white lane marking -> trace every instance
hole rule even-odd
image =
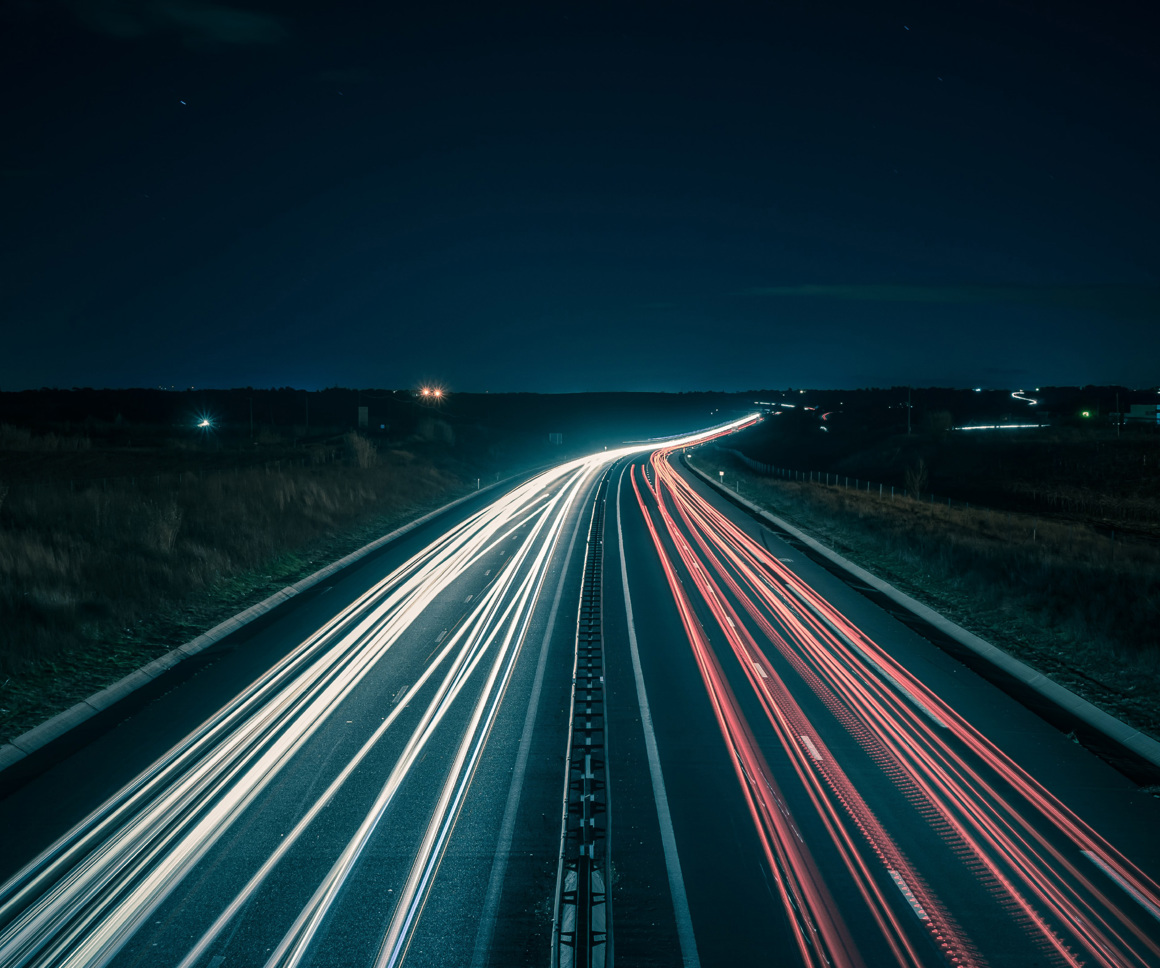
[[[470,603],[472,600],[474,596],[473,594],[469,594],[464,600],[464,604]]]
[[[254,683],[0,887],[0,914],[13,911],[18,899],[36,898],[14,921],[0,915],[0,963],[4,963],[32,925],[45,928],[34,943],[44,962],[67,957],[70,964],[105,963],[166,897],[320,727],[375,664],[446,587],[494,544],[493,539],[541,483],[581,471],[586,473],[647,448],[637,446],[581,458],[554,468],[459,523],[339,612]],[[215,805],[211,811],[172,822],[173,809],[193,795]],[[727,432],[753,421],[753,414],[694,436],[670,442],[675,448],[711,433]],[[524,560],[517,550],[512,563]],[[252,742],[270,736],[274,742]]]
[[[1091,851],[1083,850],[1082,854],[1086,857],[1143,907],[1152,917],[1160,921],[1160,909],[1131,885],[1099,857]]]
[[[933,722],[940,727],[946,729],[948,725],[937,713],[924,703],[900,681],[871,656],[865,649],[848,636],[843,633],[811,606],[807,606],[827,625],[861,656],[864,661],[874,668],[876,672]]]
[[[814,760],[820,763],[823,759],[822,755],[808,735],[802,733],[801,738],[808,751]]]
[[[520,654],[547,575],[547,565],[556,549],[565,516],[590,478],[580,477],[575,479],[532,562],[529,574],[520,584],[517,597],[504,611],[503,622],[510,622],[491,671],[462,741],[404,889],[397,899],[397,906],[374,963],[375,968],[396,968],[402,961],[465,798]],[[539,536],[539,524],[528,536],[527,547],[531,546]]]
[[[939,727],[946,729],[948,725],[937,713],[924,703],[908,688],[877,661],[860,645],[850,636],[832,622],[819,608],[806,598],[798,596],[797,601],[819,621],[851,648],[882,677],[926,716]]]
[[[759,662],[751,660],[755,671],[763,679],[767,679],[769,678],[768,674],[764,668]]]
[[[446,637],[448,633],[448,629],[443,629],[439,635],[435,640],[437,644],[441,644]]]
[[[485,577],[486,577],[490,576],[491,570],[490,568],[485,571]]]
[[[946,722],[916,696],[905,686],[859,647],[857,647],[862,653],[864,658],[868,662],[907,699],[938,726],[945,729],[949,728]]]
[[[426,896],[426,892],[454,823],[503,691],[526,628],[526,619],[519,625],[534,587],[537,593],[543,577],[543,559],[551,548],[544,544],[529,572],[512,596],[512,582],[489,593],[493,607],[486,625],[470,635],[462,625],[451,641],[464,640],[466,647],[441,685],[442,695],[426,710],[402,757],[397,761],[368,814],[316,890],[266,962],[266,968],[296,968],[303,962],[342,888],[413,765],[426,759],[430,738],[490,649],[493,653],[492,664],[443,788],[402,894],[396,895],[396,909],[374,965],[378,968],[398,961]],[[517,568],[529,554],[537,536],[535,531],[514,557]],[[488,702],[492,702],[486,724],[479,730]],[[464,773],[461,767],[470,754],[472,766]],[[495,688],[502,666],[504,681],[496,693]],[[554,544],[555,526],[547,544]]]
[[[910,890],[906,882],[898,872],[889,868],[889,873],[904,897],[921,920],[929,921],[929,917]]]
[[[621,489],[624,473],[622,469],[617,488],[617,535],[630,650],[651,778],[657,810],[670,889],[672,896],[684,968],[701,968],[671,818],[639,655],[628,583],[622,526],[621,503]]]
[[[511,779],[507,801],[495,850],[483,907],[479,920],[471,968],[486,968],[497,917],[525,774],[534,730],[550,644],[568,572],[567,564],[571,559],[580,526],[585,518],[579,514],[564,559],[564,564],[548,618],[521,736],[519,750]]]

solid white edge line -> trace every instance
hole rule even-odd
[[[683,964],[687,968],[700,968],[693,927],[666,793],[639,654],[628,582],[623,536],[621,506],[621,488],[625,471],[632,467],[631,462],[620,473],[617,489],[617,531],[623,593],[625,602],[628,636],[638,700],[662,842]]]
[[[1126,893],[1139,903],[1153,918],[1160,921],[1160,910],[1147,898],[1137,890],[1098,856],[1094,852],[1082,849],[1081,853],[1100,869]]]
[[[506,872],[530,749],[532,734],[534,730],[550,644],[576,540],[584,516],[579,514],[564,559],[564,564],[547,622],[521,737],[519,750],[513,772],[482,911],[480,917],[471,964],[471,968],[485,968],[489,954]]]

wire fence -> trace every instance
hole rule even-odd
[[[971,508],[970,501],[955,501],[949,497],[937,497],[932,493],[920,492],[916,494],[908,488],[830,472],[786,468],[758,461],[735,449],[720,447],[719,450],[732,456],[751,470],[769,477],[774,477],[789,481],[827,485],[872,494],[877,493],[878,497],[893,499],[905,497],[920,500],[925,503],[938,504],[966,509]]]

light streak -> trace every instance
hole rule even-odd
[[[1038,423],[1033,424],[1001,424],[979,425],[961,426],[952,429],[962,431],[985,430],[1031,429],[1041,428],[1048,425]]]
[[[819,968],[824,965],[852,966],[862,964],[809,852],[797,835],[783,798],[741,712],[734,695],[704,633],[694,615],[691,602],[676,575],[675,567],[664,553],[660,535],[646,507],[634,475],[633,482],[641,511],[660,555],[662,565],[733,764],[783,906],[787,914],[801,963]]]
[[[394,691],[396,700],[387,716],[301,816],[207,928],[201,932],[179,964],[191,968],[208,955],[274,871],[383,737],[400,726],[404,710],[419,717],[384,785],[357,830],[268,960],[269,965],[302,964],[388,806],[472,682],[475,700],[420,842],[414,846],[411,874],[397,901],[381,948],[380,965],[395,964],[406,950],[508,683],[562,527],[604,466],[622,457],[653,449],[651,445],[616,449],[562,464],[534,477],[455,526],[358,597],[141,774],[0,887],[0,965],[80,967],[107,964],[249,808],[256,805],[285,768],[379,664],[405,641],[435,602],[455,602],[467,611],[451,633],[445,630],[412,686]],[[486,590],[468,601],[453,586],[479,563],[496,572]],[[754,414],[669,442],[674,448],[702,442],[754,422]],[[428,705],[414,710],[424,695]]]
[[[653,456],[654,483],[646,488],[692,582],[764,706],[797,775],[888,942],[911,959],[905,935],[865,861],[848,824],[891,876],[936,942],[964,964],[980,963],[976,951],[846,778],[730,602],[735,600],[765,639],[957,853],[978,872],[985,886],[1024,920],[1028,930],[1059,964],[1148,965],[1160,958],[1160,945],[1058,843],[1066,838],[1150,914],[1160,910],[1160,888],[786,566],[710,504],[668,465],[666,450]],[[676,596],[679,581],[641,495],[641,507]],[[695,655],[705,648],[705,633],[698,627],[688,635]],[[682,614],[692,606],[678,601]]]

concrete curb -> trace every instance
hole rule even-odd
[[[421,525],[490,489],[499,487],[521,475],[514,476],[483,487],[421,516],[274,594],[148,664],[0,747],[0,772],[18,762],[158,677],[184,660],[215,644],[254,620]]]
[[[1160,767],[1160,741],[1128,725],[987,641],[952,622],[928,606],[916,600],[837,553],[782,519],[766,511],[686,461],[686,466],[713,487],[758,516],[770,522],[961,645],[969,649],[1073,716],[1154,766]]]

